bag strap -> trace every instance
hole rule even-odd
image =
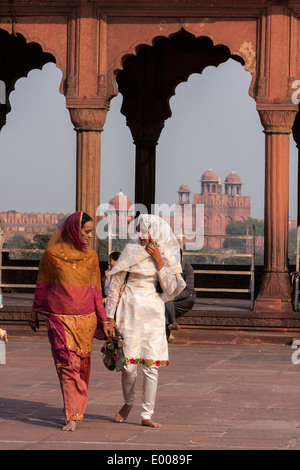
[[[125,288],[128,281],[128,280],[130,273],[131,272],[127,272],[123,283],[120,289],[119,297],[118,300],[115,311],[114,319],[116,319],[116,314],[119,304],[120,301]]]

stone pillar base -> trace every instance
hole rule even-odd
[[[282,312],[289,312],[293,311],[293,308],[291,296],[291,286],[289,272],[265,272],[262,280],[262,284],[254,306],[254,312],[260,313],[273,311]]]
[[[255,313],[274,312],[292,312],[293,310],[293,306],[291,301],[283,301],[280,299],[260,299],[258,298],[255,303],[254,307],[254,311]]]

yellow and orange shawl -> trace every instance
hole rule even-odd
[[[95,251],[86,247],[78,247],[67,234],[66,226],[73,231],[79,230],[81,218],[81,213],[76,212],[69,217],[64,225],[60,227],[51,238],[41,260],[33,305],[33,309],[46,317],[48,321],[48,333],[55,362],[60,363],[66,363],[69,359],[69,350],[75,349],[77,353],[85,355],[89,354],[91,350],[91,344],[97,324],[99,326],[108,320],[104,309],[101,290],[101,280],[98,256]]]

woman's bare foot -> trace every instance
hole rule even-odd
[[[116,415],[116,421],[120,423],[124,422],[127,418],[131,410],[133,405],[130,405],[124,404],[122,408],[120,410]]]
[[[146,420],[142,420],[142,426],[146,426],[154,428],[160,428],[163,426],[159,423],[156,423],[154,422],[150,419],[144,419]]]
[[[75,431],[76,427],[76,421],[70,420],[72,421],[70,421],[61,429],[64,431]]]

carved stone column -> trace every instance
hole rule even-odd
[[[265,210],[264,257],[265,269],[260,290],[254,308],[256,312],[275,310],[281,312],[292,310],[291,295],[291,286],[288,268],[288,228],[289,206],[289,137],[296,113],[296,107],[289,104],[264,104],[257,104],[258,110],[265,134]]]
[[[97,209],[100,203],[100,174],[101,134],[106,117],[109,105],[101,108],[92,103],[83,102],[80,106],[79,103],[66,103],[70,112],[71,118],[77,133],[77,152],[76,197],[76,210],[81,210],[89,214],[94,220],[95,228],[98,221],[96,215]],[[98,245],[98,240],[96,234],[96,230],[94,230],[94,236],[92,242],[93,249],[97,249]]]
[[[164,126],[164,122],[160,121],[152,123],[144,124],[137,122],[126,122],[130,129],[136,146],[135,189],[135,204],[141,204],[145,206],[149,214],[151,213],[151,205],[155,203],[155,192],[156,170],[156,148],[160,134]]]

